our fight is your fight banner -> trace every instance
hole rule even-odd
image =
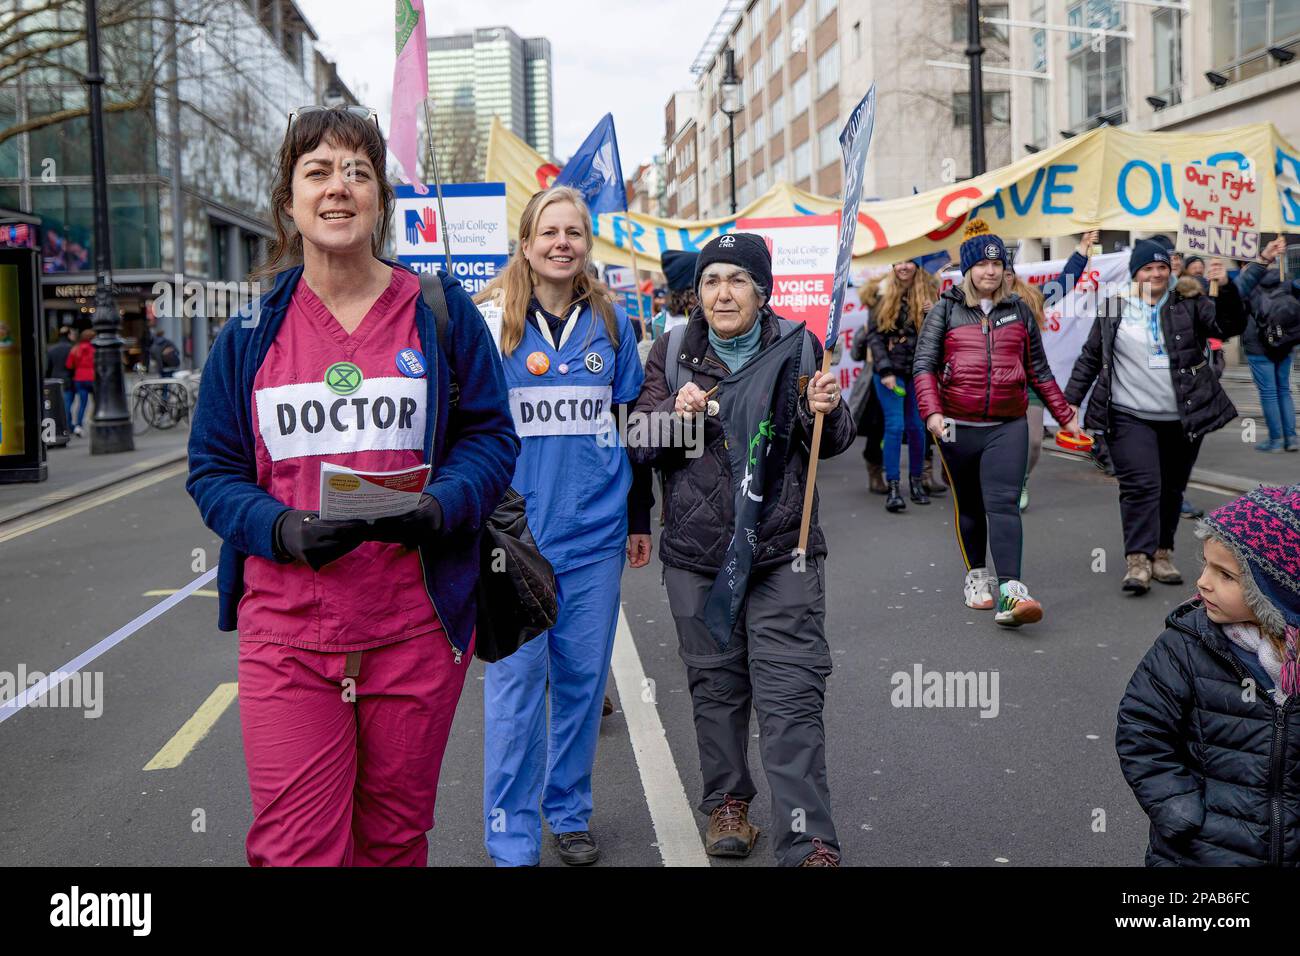
[[[1254,162],[1262,194],[1261,232],[1300,231],[1300,152],[1283,139],[1270,122],[1214,132],[1177,133],[1139,132],[1109,126],[1092,130],[973,179],[897,199],[860,204],[854,250],[854,266],[882,265],[958,246],[965,221],[978,214],[1002,238],[1037,238],[1077,234],[1091,229],[1172,233],[1180,227],[1178,176],[1187,164],[1214,166]],[[603,214],[597,218],[596,258],[610,264],[630,265],[630,248],[635,245],[640,267],[658,269],[660,253],[669,249],[698,250],[713,237],[735,229],[738,218],[833,214],[840,202],[779,183],[734,216],[700,221],[665,219],[638,213]],[[505,182],[510,230],[515,235],[524,204],[533,193],[549,185],[559,170],[494,120],[488,146],[487,177]]]

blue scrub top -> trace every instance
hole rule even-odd
[[[521,342],[503,362],[512,413],[522,442],[512,485],[525,499],[529,525],[541,551],[559,573],[599,560],[627,547],[627,497],[632,481],[631,465],[615,430],[612,405],[635,402],[644,378],[637,351],[635,333],[623,308],[615,307],[619,337],[617,350],[607,336],[604,321],[588,306],[584,306],[566,340],[556,348],[527,320]],[[550,365],[539,375],[528,370],[528,359],[539,352]]]

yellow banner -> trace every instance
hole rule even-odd
[[[1261,232],[1300,231],[1300,154],[1268,122],[1212,133],[1142,133],[1114,127],[1097,128],[976,178],[903,198],[861,204],[854,251],[854,266],[880,265],[945,249],[956,250],[965,221],[976,215],[986,220],[994,232],[1007,239],[1064,236],[1092,229],[1174,233],[1179,228],[1180,170],[1186,164],[1252,163],[1263,188]],[[732,230],[736,218],[837,213],[840,202],[780,182],[733,217],[705,220],[673,220],[637,213],[598,216],[595,258],[608,264],[630,265],[629,247],[634,244],[641,269],[659,269],[659,254],[666,249],[698,250],[714,236]],[[549,185],[559,170],[493,119],[488,148],[486,179],[506,183],[510,233],[517,236],[519,216],[530,195]]]

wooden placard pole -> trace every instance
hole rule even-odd
[[[819,450],[825,415],[821,412],[815,412],[813,432],[810,444],[810,458],[802,512],[797,553],[801,555],[806,554],[807,543],[810,530],[811,516],[818,464]],[[831,362],[831,349],[824,349],[821,372],[829,374]]]

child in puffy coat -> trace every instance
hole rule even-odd
[[[1198,526],[1204,561],[1196,598],[1175,609],[1166,620],[1167,627],[1137,667],[1119,707],[1116,745],[1123,773],[1151,824],[1146,863],[1153,866],[1300,865],[1300,707],[1295,705],[1300,686],[1296,644],[1300,637],[1300,484],[1287,487],[1261,487],[1212,512]]]

